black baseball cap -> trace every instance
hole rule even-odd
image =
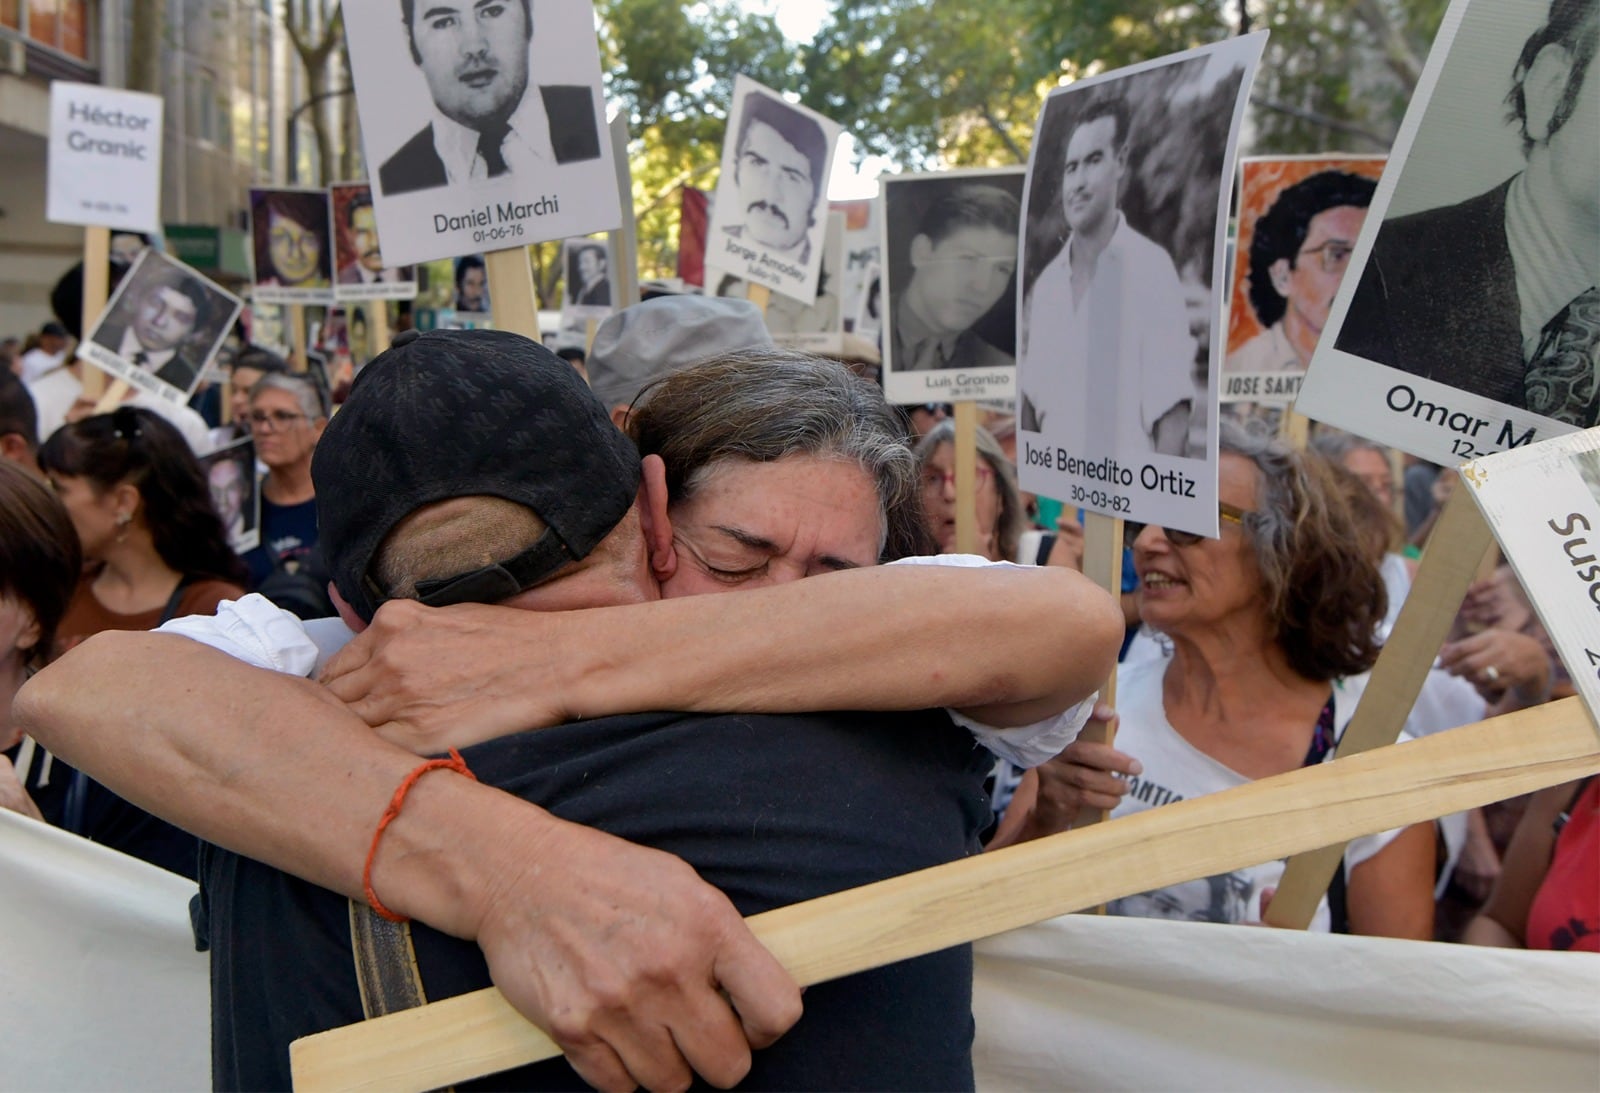
[[[435,606],[464,602],[497,602],[548,579],[569,563],[585,557],[615,527],[635,501],[639,482],[639,454],[631,441],[611,424],[607,411],[571,366],[536,341],[502,330],[441,330],[424,333],[404,331],[358,374],[347,401],[326,427],[312,462],[321,547],[341,596],[366,620],[390,597],[369,572],[376,550],[396,524],[424,505],[458,497],[488,495],[526,505],[547,524],[547,531],[523,554],[455,577],[419,582],[417,599]]]

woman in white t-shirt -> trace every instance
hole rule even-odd
[[[1121,724],[1114,747],[1078,741],[1041,773],[1040,808],[1006,825],[1024,838],[1065,826],[1078,808],[1113,808],[1113,818],[1277,775],[1324,760],[1349,720],[1376,654],[1387,599],[1376,561],[1363,546],[1342,468],[1223,423],[1220,466],[1221,538],[1212,540],[1148,525],[1133,542],[1142,618],[1168,639],[1163,654],[1122,670],[1117,688]],[[1416,938],[1432,937],[1435,827],[1426,823],[1353,842],[1315,925],[1355,933]],[[1277,884],[1281,861],[1118,900],[1108,908],[1114,913],[1228,922],[1259,922],[1263,892]]]

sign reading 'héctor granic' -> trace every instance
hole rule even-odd
[[[156,96],[58,80],[51,87],[51,122],[48,164],[48,220],[58,223],[115,228],[152,233],[159,230],[162,100]]]

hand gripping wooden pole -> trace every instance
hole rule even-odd
[[[1120,603],[1123,561],[1124,521],[1118,518],[1085,512],[1084,574],[1108,592]],[[1114,731],[1108,723],[1091,720],[1079,734],[1079,739],[1109,745],[1114,744]],[[1107,810],[1082,809],[1074,825],[1076,829],[1104,821],[1108,815]],[[1100,689],[1100,700],[1114,707],[1116,699],[1116,667]]]
[[[1494,536],[1465,486],[1457,486],[1443,507],[1397,622],[1372,671],[1368,687],[1337,747],[1341,759],[1396,742],[1486,553],[1494,547]],[[1337,869],[1343,866],[1344,842],[1296,855],[1288,864],[1264,920],[1273,926],[1307,929]],[[1454,731],[1440,735],[1454,738]]]
[[[1006,931],[1126,895],[1226,872],[1315,847],[1449,814],[1600,771],[1600,752],[1589,716],[1578,699],[1567,699],[1380,751],[1345,758],[1144,812],[1086,830],[1070,831],[754,916],[748,923],[801,985],[817,983]],[[497,989],[491,988],[298,1040],[289,1049],[296,1090],[428,1090],[554,1056],[559,1051],[548,1037],[514,1011]]]
[[[516,332],[536,341],[543,340],[538,318],[537,299],[527,248],[519,246],[485,253],[485,266],[489,287],[492,318],[495,329]]]

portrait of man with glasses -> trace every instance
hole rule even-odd
[[[1280,190],[1266,211],[1254,220],[1248,248],[1247,269],[1242,272],[1249,306],[1262,331],[1227,354],[1224,372],[1256,374],[1304,371],[1318,342],[1377,185],[1372,179],[1345,169],[1320,170]],[[1247,192],[1241,203],[1248,204],[1251,196]]]
[[[257,303],[302,304],[330,303],[333,298],[332,256],[329,193],[325,190],[275,189],[253,189],[249,192],[255,281],[252,296]]]

